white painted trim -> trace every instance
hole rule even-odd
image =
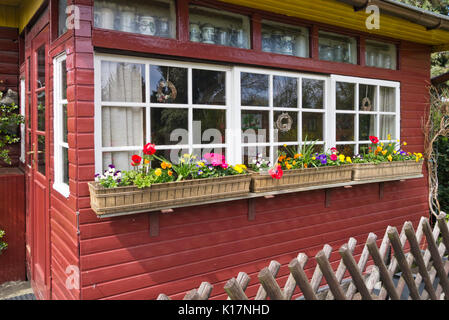
[[[26,96],[25,79],[21,79],[20,82],[20,113],[22,116],[24,120],[26,116]],[[25,122],[20,124],[21,140],[21,148],[20,161],[25,164],[25,141],[26,137]]]

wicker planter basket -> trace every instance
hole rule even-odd
[[[281,179],[273,179],[270,175],[257,173],[252,173],[251,191],[257,193],[262,192],[275,191],[283,189],[291,189],[304,187],[324,185],[351,181],[352,169],[352,165],[343,165],[341,166],[333,166],[313,168],[301,169],[285,170]]]
[[[229,198],[248,194],[250,190],[251,174],[240,175],[183,181],[157,184],[155,184],[148,188],[140,189],[134,186],[122,187],[109,189],[102,187],[98,182],[89,182],[89,188],[90,192],[91,206],[97,215],[130,212],[141,212],[147,209],[164,208],[170,208],[170,206],[191,205],[215,199]]]
[[[355,181],[366,180],[370,180],[388,178],[397,178],[409,176],[417,176],[422,174],[422,169],[423,161],[416,162],[415,160],[409,160],[407,161],[387,162],[378,164],[364,163],[354,164],[353,175],[352,179]]]

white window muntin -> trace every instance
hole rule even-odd
[[[354,152],[355,154],[359,153],[359,146],[365,144],[370,144],[371,140],[359,140],[359,116],[364,114],[376,116],[376,134],[379,138],[381,142],[388,142],[391,140],[380,139],[380,115],[395,116],[395,132],[391,133],[395,135],[395,140],[400,138],[400,82],[363,78],[335,75],[331,75],[331,91],[329,109],[330,107],[329,118],[329,125],[331,126],[333,135],[332,140],[336,146],[341,145],[354,145]],[[336,83],[338,82],[352,83],[355,84],[354,110],[336,110]],[[336,141],[336,114],[354,114],[355,118],[354,123],[354,141]],[[359,110],[359,85],[368,85],[375,86],[376,88],[375,111],[363,111]],[[380,87],[395,88],[395,112],[380,111]]]
[[[63,195],[64,197],[68,198],[70,193],[69,186],[64,180],[64,168],[63,149],[69,149],[68,142],[65,142],[63,137],[64,119],[63,112],[63,107],[68,104],[67,98],[63,98],[62,91],[62,82],[63,72],[67,71],[62,69],[62,65],[63,61],[66,61],[66,55],[62,54],[53,60],[54,78],[54,87],[53,98],[54,104],[53,108],[54,116],[53,122],[54,128],[54,181],[53,188]]]
[[[188,144],[164,145],[156,145],[157,150],[185,150],[190,153],[197,149],[209,149],[220,148],[226,150],[226,157],[230,163],[234,163],[234,154],[230,151],[232,136],[232,132],[228,129],[232,121],[230,107],[232,105],[233,93],[231,87],[231,68],[223,66],[165,60],[118,56],[109,54],[97,54],[95,57],[95,118],[95,152],[96,172],[103,172],[103,153],[108,152],[121,151],[140,152],[143,146],[102,147],[102,107],[139,107],[144,108],[146,128],[145,143],[151,141],[151,108],[180,109],[188,109]],[[132,102],[102,101],[101,85],[101,65],[102,61],[125,63],[141,64],[145,66],[145,102]],[[185,68],[188,72],[187,81],[187,104],[178,104],[172,103],[168,104],[151,102],[150,95],[150,65]],[[192,69],[226,72],[226,90],[225,105],[203,105],[193,104],[192,87]],[[222,144],[193,144],[193,111],[196,109],[208,109],[225,110],[227,123],[226,134],[226,143]]]
[[[25,79],[21,79],[20,82],[20,113],[24,120],[25,119],[26,113],[26,96]],[[25,145],[26,133],[25,122],[24,122],[20,124],[20,134],[21,150],[20,161],[25,164]]]

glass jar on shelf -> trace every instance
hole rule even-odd
[[[150,15],[141,15],[138,19],[138,30],[140,34],[148,35],[152,36],[156,34],[156,21],[154,17]]]
[[[200,24],[195,22],[191,22],[193,23],[190,23],[190,41],[195,42],[201,42],[201,33]]]
[[[294,40],[292,36],[288,35],[283,35],[281,38],[281,53],[287,55],[292,55],[293,53],[293,42]]]
[[[119,13],[120,11],[119,18],[119,30],[125,32],[131,32],[135,33],[136,31],[136,8],[132,6],[128,5],[120,5],[118,8]]]
[[[203,25],[201,29],[202,31],[202,42],[204,43],[211,44],[215,44],[214,37],[215,39],[215,28],[211,24],[207,23]]]
[[[95,27],[106,29],[114,30],[115,26],[116,15],[118,14],[117,9],[117,4],[107,1],[95,1],[96,6],[95,7],[97,14],[94,18]]]
[[[267,32],[266,32],[262,34],[262,51],[267,52],[272,52],[272,37],[271,33]]]
[[[163,16],[158,18],[157,19],[157,35],[161,37],[169,37],[170,31],[170,25],[169,20],[167,17]]]
[[[282,31],[278,30],[277,30],[272,33],[273,44],[273,49],[275,53],[282,53],[282,38],[284,34]]]
[[[226,28],[218,28],[216,34],[216,44],[228,46],[226,45],[229,45],[229,30]]]

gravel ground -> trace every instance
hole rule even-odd
[[[0,285],[0,300],[12,299],[13,298],[24,296],[26,295],[27,298],[31,298],[34,297],[33,290],[32,290],[30,282],[26,281],[10,281],[12,282],[7,282]]]

